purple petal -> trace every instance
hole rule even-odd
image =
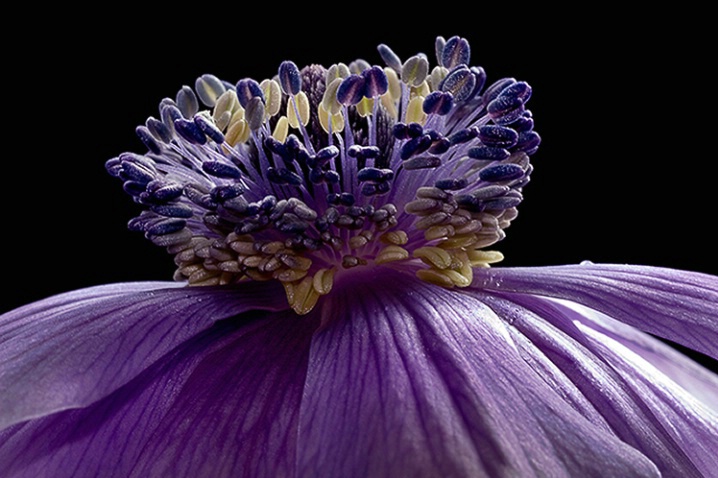
[[[522,268],[493,268],[477,272],[473,286],[478,289],[533,294],[565,299],[584,305],[646,332],[665,338],[718,359],[718,277],[706,274],[646,266],[581,264],[573,266]]]
[[[617,438],[606,424],[594,423],[566,403],[565,398],[526,361],[511,334],[512,327],[475,298],[383,271],[383,275],[362,283],[338,284],[328,300],[323,319],[329,324],[313,338],[299,425],[299,438],[303,453],[299,455],[300,476],[384,477],[397,476],[470,476],[474,477],[557,476],[657,476],[657,469],[646,457]]]
[[[0,433],[0,468],[13,477],[36,477],[49,475],[54,478],[115,477],[183,477],[294,476],[297,448],[296,431],[311,336],[319,322],[307,317],[300,318],[292,312],[268,313],[260,312],[222,321],[171,351],[121,388],[86,408],[64,411],[16,425]]]
[[[174,283],[139,283],[96,287],[57,296],[0,315],[0,429],[21,421],[70,408],[82,407],[103,397],[126,383],[151,364],[185,340],[210,327],[217,321],[253,309],[273,310],[284,306],[277,298],[278,289],[264,285],[248,284],[240,288],[193,288],[179,287]]]
[[[604,420],[621,439],[649,457],[663,473],[672,476],[709,476],[712,470],[718,469],[718,414],[649,362],[628,345],[640,338],[639,345],[645,346],[657,340],[599,313],[575,304],[566,305],[552,300],[528,295],[506,294],[505,298],[486,296],[482,298],[496,313],[509,321],[515,329],[512,333],[535,368],[545,374],[564,395],[571,398],[568,403],[593,421]],[[718,381],[714,380],[712,386],[703,381],[702,392],[712,393],[712,401],[718,400]]]

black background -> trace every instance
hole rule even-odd
[[[172,17],[156,18],[134,7],[75,12],[66,9],[7,20],[22,32],[3,39],[5,125],[2,164],[2,276],[4,280],[0,312],[59,292],[111,282],[172,279],[172,258],[138,234],[126,230],[126,222],[140,211],[105,172],[104,161],[125,151],[145,151],[133,129],[156,111],[159,101],[206,72],[233,82],[249,75],[259,80],[274,75],[281,60],[290,59],[298,64],[346,62],[359,58],[381,64],[375,45],[388,43],[403,60],[420,51],[432,57],[435,35],[467,37],[472,44],[472,63],[484,66],[491,82],[507,75],[530,82],[534,92],[529,104],[544,142],[533,160],[536,169],[517,218],[500,248],[506,256],[504,266],[532,266],[575,263],[582,261],[646,264],[718,274],[715,233],[716,183],[715,77],[709,72],[714,50],[703,37],[699,12],[663,11],[621,12],[584,11],[447,11],[440,7],[413,16],[365,7],[352,13],[332,11],[302,16],[264,6],[251,13],[238,6],[207,6]]]

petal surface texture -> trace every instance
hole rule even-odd
[[[216,321],[248,310],[284,307],[274,287],[250,286],[238,290],[234,288],[186,288],[173,283],[151,283],[117,284],[90,288],[52,297],[7,313],[0,317],[0,429],[21,421],[65,409],[85,406],[103,397],[126,383],[151,364],[181,343],[213,325]]]
[[[532,346],[511,324],[475,297],[428,285],[404,276],[385,274],[373,280],[342,287],[333,294],[322,321],[327,325],[313,339],[299,426],[299,442],[303,448],[299,458],[299,476],[385,477],[398,476],[522,477],[527,476],[573,477],[578,476],[658,476],[658,470],[646,456],[619,438],[595,411],[589,412],[590,406],[566,377],[552,377],[564,381],[562,389],[570,389],[579,405],[570,407],[570,397],[544,376],[546,371],[527,360],[525,348]]]
[[[476,272],[474,286],[481,289],[510,292],[529,293],[565,299],[584,305],[646,332],[665,338],[718,359],[718,276],[672,269],[644,266],[596,264],[522,268],[495,268]]]
[[[264,313],[260,312],[222,321],[171,351],[128,383],[106,397],[82,409],[63,411],[50,416],[16,425],[0,433],[0,463],[6,466],[4,477],[84,478],[89,477],[273,477],[294,476],[298,411],[304,382],[309,343],[316,322],[309,318],[298,319],[294,312]]]

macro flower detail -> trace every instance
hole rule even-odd
[[[469,66],[470,48],[467,40],[455,36],[446,41],[440,37],[436,43],[437,66],[431,67],[425,55],[416,55],[403,62],[386,44],[378,49],[387,66],[383,68],[360,60],[327,68],[315,65],[299,69],[293,62],[282,62],[275,77],[258,82],[247,77],[234,85],[207,74],[197,79],[194,89],[186,86],[160,104],[160,119],[151,118],[136,131],[149,150],[145,155],[125,153],[107,163],[109,172],[123,181],[125,191],[147,209],[129,225],[174,254],[178,267],[176,278],[192,285],[230,284],[245,280],[280,280],[292,308],[302,315],[312,310],[320,296],[328,294],[336,277],[354,268],[381,265],[415,273],[420,279],[447,287],[470,285],[474,269],[502,260],[500,253],[483,249],[502,239],[516,212],[532,169],[529,159],[541,143],[526,105],[532,91],[527,83],[505,78],[484,89],[486,74],[482,68]]]
[[[175,281],[110,284],[61,294],[0,315],[0,475],[4,477],[537,477],[710,477],[718,468],[718,376],[652,336],[662,337],[718,359],[718,277],[651,266],[596,264],[517,268],[495,266],[504,256],[492,249],[515,218],[533,169],[530,159],[542,142],[527,105],[532,90],[527,83],[511,78],[490,82],[484,69],[473,65],[467,39],[438,37],[435,44],[435,65],[422,53],[403,60],[386,45],[377,47],[382,67],[363,60],[326,66],[282,62],[271,79],[229,82],[207,74],[160,103],[159,115],[136,128],[146,153],[122,153],[105,164],[143,211],[128,225],[171,253],[177,266]]]

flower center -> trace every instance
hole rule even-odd
[[[150,117],[136,132],[149,151],[144,154],[124,153],[106,163],[109,172],[123,181],[125,190],[145,209],[129,226],[173,254],[178,268],[174,278],[195,285],[220,285],[246,280],[281,280],[291,307],[300,315],[310,311],[321,296],[329,293],[336,277],[359,267],[392,267],[413,273],[423,280],[446,287],[470,285],[473,267],[485,267],[502,259],[501,253],[483,249],[504,238],[504,230],[514,218],[532,169],[529,158],[541,142],[525,104],[532,92],[526,83],[504,78],[484,90],[486,75],[481,67],[469,67],[470,49],[465,38],[436,39],[437,66],[431,69],[425,54],[416,55],[403,62],[385,44],[377,48],[387,67],[373,66],[361,60],[328,68],[313,65],[300,70],[293,62],[282,62],[275,77],[261,82],[244,78],[234,85],[207,74],[197,79],[194,88],[184,86],[174,98],[160,103],[160,119]]]

